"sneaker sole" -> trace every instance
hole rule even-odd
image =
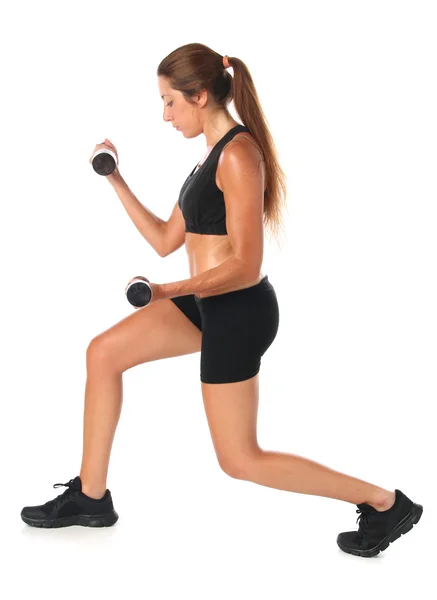
[[[32,519],[25,516],[21,515],[22,520],[27,524],[31,526],[46,528],[53,528],[66,527],[74,525],[89,527],[106,527],[114,525],[118,520],[119,516],[115,510],[112,510],[112,512],[103,514],[89,515],[84,514],[56,519]]]
[[[423,510],[423,505],[413,503],[412,509],[395,527],[392,531],[375,546],[370,549],[362,550],[343,546],[337,538],[337,543],[341,550],[347,553],[362,557],[371,557],[375,556],[386,549],[390,544],[411,530],[415,524],[419,523]]]

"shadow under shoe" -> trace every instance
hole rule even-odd
[[[68,487],[62,494],[42,505],[24,507],[21,512],[21,518],[27,524],[32,526],[48,528],[65,527],[75,525],[94,527],[102,527],[114,525],[119,517],[114,509],[110,490],[107,489],[102,499],[92,499],[82,492],[81,478],[77,476],[64,484],[60,483],[54,484],[54,488],[62,486]]]
[[[344,552],[363,557],[372,557],[383,551],[395,540],[412,529],[414,525],[420,520],[423,510],[422,505],[414,503],[404,494],[396,488],[395,493],[396,497],[395,502],[391,508],[385,511],[378,511],[367,503],[358,504],[356,512],[360,514],[358,531],[353,531],[340,533],[337,538],[337,544]]]

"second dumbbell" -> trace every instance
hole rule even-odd
[[[128,300],[133,306],[138,307],[143,307],[150,303],[153,294],[151,286],[145,281],[136,279],[129,284],[126,289],[126,296]]]

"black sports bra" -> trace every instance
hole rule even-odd
[[[226,133],[213,147],[205,160],[196,171],[197,165],[189,175],[181,188],[178,203],[184,217],[186,225],[185,232],[204,234],[227,235],[226,224],[226,213],[223,193],[217,186],[215,182],[217,166],[220,154],[223,148],[236,134],[244,131],[249,132],[248,127],[241,125],[237,125]]]

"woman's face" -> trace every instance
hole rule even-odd
[[[158,80],[159,93],[164,105],[164,109],[163,118],[165,122],[170,121],[174,127],[183,133],[185,137],[195,137],[202,133],[203,129],[199,113],[200,109],[199,105],[190,104],[185,98],[182,92],[172,89],[169,84],[167,78],[160,76]]]

